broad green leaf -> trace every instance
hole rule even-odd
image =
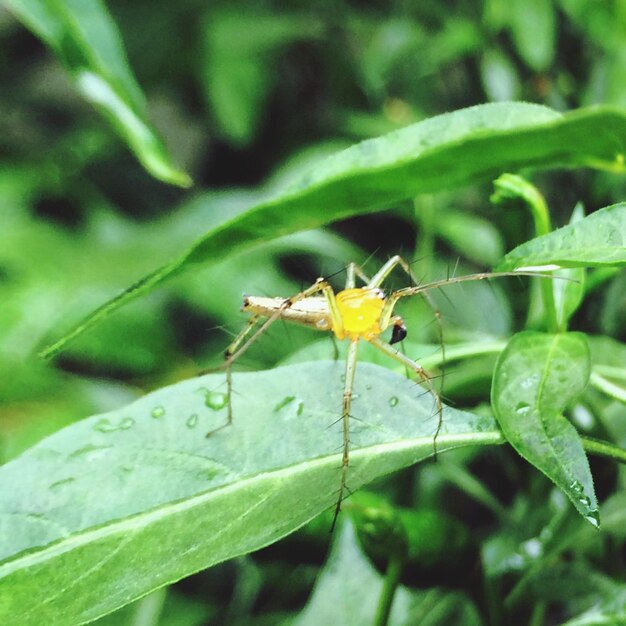
[[[162,181],[185,187],[192,183],[187,174],[175,168],[161,140],[148,119],[143,95],[132,74],[127,61],[120,36],[116,26],[101,0],[3,0],[4,4],[36,35],[50,47],[71,76],[77,88],[87,100],[95,106],[127,144],[147,171]]]
[[[626,265],[626,203],[619,203],[599,210],[580,220],[522,244],[507,254],[497,267],[496,271],[509,271],[515,269],[545,267],[549,269],[560,267],[585,267],[622,266]]]
[[[341,407],[343,363],[317,362],[234,376],[234,424],[207,437],[206,433],[222,425],[226,417],[223,373],[192,379],[154,392],[117,411],[85,419],[49,437],[0,469],[0,620],[3,626],[67,626],[93,620],[155,589],[216,563],[255,550],[278,540],[334,504],[340,479],[341,424],[336,421]],[[352,451],[347,485],[353,490],[373,479],[431,456],[437,420],[431,398],[412,382],[382,368],[362,363],[357,371],[351,428]],[[437,447],[439,453],[458,446],[501,443],[503,439],[493,420],[446,408]]]
[[[598,507],[588,463],[579,434],[563,414],[564,409],[582,393],[588,381],[590,373],[589,349],[584,334],[574,333],[552,335],[530,331],[525,331],[514,336],[498,358],[492,388],[492,405],[498,421],[507,439],[519,454],[547,475],[572,501],[579,512],[595,526],[599,525]]]
[[[578,309],[583,299],[585,292],[585,286],[586,272],[585,268],[570,268],[555,272],[555,277],[563,277],[564,280],[555,279],[552,283],[556,313],[557,328],[565,330],[571,317]],[[582,204],[578,203],[574,209],[569,224],[573,225],[584,219],[584,210]]]
[[[388,208],[395,202],[423,192],[440,190],[495,176],[503,171],[527,166],[582,165],[602,166],[626,171],[617,148],[626,145],[626,112],[601,108],[579,111],[563,116],[545,107],[521,103],[480,105],[435,117],[376,139],[363,142],[325,159],[313,170],[269,199],[210,229],[186,252],[138,281],[122,293],[97,309],[73,330],[43,352],[48,357],[59,351],[70,340],[127,302],[149,292],[169,278],[199,263],[213,263],[235,252],[288,233],[309,229],[357,214]]]
[[[294,621],[293,626],[316,626],[320,624],[340,624],[344,626],[359,626],[373,623],[378,601],[383,588],[383,579],[363,554],[357,541],[352,524],[347,523],[342,525],[328,560],[321,573],[309,602],[298,618]],[[396,591],[388,624],[395,626],[407,626],[417,624],[428,626],[451,624],[477,625],[481,623],[475,608],[466,597],[459,593],[447,592],[434,588],[427,591],[412,591],[401,585]]]

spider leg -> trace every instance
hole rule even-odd
[[[380,286],[393,270],[396,266],[400,265],[409,275],[411,275],[408,263],[399,255],[395,255],[389,259],[381,268],[367,283],[367,288],[376,288]]]
[[[232,365],[276,320],[280,318],[283,312],[298,302],[321,291],[325,295],[331,309],[331,316],[338,316],[333,290],[323,278],[318,278],[313,285],[293,296],[284,300],[280,306],[250,335],[262,315],[254,315],[250,318],[242,331],[238,334],[225,351],[223,364],[219,367],[207,371],[215,371],[222,368],[226,371],[227,393],[227,418],[226,422],[205,435],[209,437],[223,428],[232,424]]]
[[[422,366],[377,337],[372,337],[367,340],[388,356],[398,361],[416,373],[419,378],[427,387],[434,398],[438,417],[437,427],[433,439],[433,452],[436,457],[437,451],[436,442],[442,427],[442,420],[443,406],[439,394],[436,390],[430,378]]]
[[[214,369],[220,369],[224,368],[226,371],[227,393],[227,419],[225,423],[206,434],[207,438],[223,428],[232,424],[232,355],[237,352],[238,348],[255,326],[260,319],[260,315],[252,315],[245,326],[226,349],[224,355],[225,360],[222,366]]]
[[[346,269],[347,274],[345,288],[346,289],[355,288],[355,276],[358,276],[367,286],[371,280],[365,273],[361,267],[357,264],[352,262],[353,263],[349,263]]]
[[[342,407],[343,443],[343,447],[341,473],[341,479],[338,497],[336,504],[331,528],[331,532],[334,530],[347,486],[347,475],[349,460],[349,422],[355,372],[356,370],[359,339],[350,340],[346,362],[345,378]]]

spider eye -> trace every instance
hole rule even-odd
[[[392,344],[399,342],[405,339],[407,335],[407,330],[404,324],[394,324],[392,331],[392,336],[390,342]]]

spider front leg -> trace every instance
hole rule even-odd
[[[346,362],[345,379],[343,395],[342,408],[343,447],[341,473],[341,479],[338,497],[336,504],[331,528],[331,532],[334,530],[344,496],[344,493],[347,487],[347,474],[349,462],[349,449],[350,445],[349,432],[349,422],[355,373],[356,369],[359,340],[355,339],[350,341]]]
[[[436,457],[437,452],[436,441],[442,427],[443,415],[443,407],[440,396],[436,390],[430,378],[422,366],[377,337],[372,337],[367,340],[388,356],[401,363],[416,373],[419,378],[425,384],[435,400],[436,410],[438,417],[438,421],[435,433],[433,439],[433,452]]]

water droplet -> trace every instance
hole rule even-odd
[[[113,424],[108,419],[104,418],[95,423],[94,429],[103,432],[114,432],[118,428]]]
[[[273,411],[276,412],[280,411],[283,408],[295,400],[295,396],[291,395],[293,396],[287,396],[280,401],[274,408]]]
[[[389,406],[394,407],[395,407],[399,404],[399,400],[398,397],[394,396],[392,396],[389,400]]]
[[[216,469],[206,469],[200,471],[196,474],[197,478],[204,480],[212,480],[222,472]]]
[[[154,408],[151,412],[151,416],[154,418],[159,418],[165,415],[165,411],[164,407],[160,406]]]
[[[186,424],[188,428],[195,428],[198,422],[198,416],[197,414],[193,414],[187,419]]]
[[[77,458],[85,456],[90,455],[98,456],[102,454],[104,450],[106,450],[111,446],[100,446],[92,444],[88,444],[74,451],[68,455],[68,458]]]
[[[228,399],[227,394],[220,392],[213,391],[209,391],[205,393],[205,405],[213,410],[219,410],[223,408],[227,405]]]
[[[516,407],[515,411],[520,415],[524,415],[528,413],[530,410],[530,405],[527,403],[523,402],[519,402]]]
[[[599,528],[600,526],[600,520],[599,513],[598,509],[592,509],[585,515],[585,519],[591,523],[595,528]]]
[[[372,385],[368,383],[367,385],[366,383],[366,390],[370,390],[372,389]]]
[[[135,423],[133,417],[123,417],[119,422],[115,423],[107,418],[102,418],[95,424],[94,429],[104,433],[112,432],[120,430],[125,430],[131,428]]]
[[[577,480],[575,480],[570,484],[569,488],[573,491],[578,494],[583,493],[584,491],[583,485]]]
[[[49,489],[53,491],[57,491],[61,488],[75,481],[75,477],[70,477],[56,481],[49,486]]]

